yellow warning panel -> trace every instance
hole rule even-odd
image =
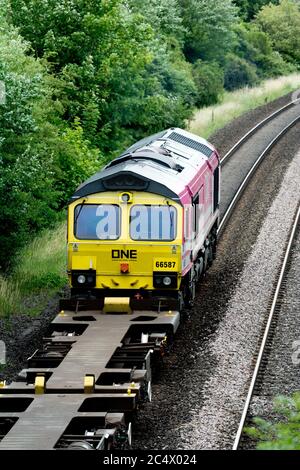
[[[96,266],[97,260],[96,256],[82,256],[81,254],[77,254],[72,256],[72,269],[75,270],[83,270],[96,269]]]
[[[35,394],[44,394],[45,390],[45,376],[43,375],[37,375],[35,379]]]
[[[94,392],[95,384],[95,376],[93,375],[86,374],[84,378],[84,393],[86,393],[90,394]]]
[[[104,299],[104,303],[103,312],[107,314],[108,313],[125,313],[129,314],[133,312],[132,311],[130,305],[130,298],[128,297],[107,297]]]

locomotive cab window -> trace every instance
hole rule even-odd
[[[130,236],[132,240],[159,241],[173,241],[176,237],[177,211],[173,206],[147,205],[136,205],[131,208],[130,217]]]
[[[118,205],[100,204],[83,204],[76,205],[74,213],[74,234],[77,239],[88,240],[117,240],[120,236],[120,208]]]

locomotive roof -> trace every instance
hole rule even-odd
[[[200,137],[178,128],[172,128],[141,140],[130,147],[117,158],[108,164],[100,171],[81,184],[72,197],[70,202],[89,195],[106,191],[140,190],[162,195],[176,201],[180,201],[180,195],[187,191],[193,194],[191,183],[194,178],[206,165],[207,160],[214,154],[215,150],[213,146],[204,139]]]

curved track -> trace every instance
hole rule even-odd
[[[233,446],[233,450],[238,450],[242,437],[243,431],[248,415],[252,397],[257,383],[260,379],[260,374],[263,367],[263,363],[266,358],[265,356],[270,352],[267,350],[268,342],[274,320],[276,316],[276,310],[280,307],[281,298],[280,294],[284,283],[288,267],[288,263],[291,253],[292,246],[294,241],[297,229],[300,219],[300,206],[299,206],[291,229],[291,233],[287,243],[286,250],[274,294],[271,307],[268,318],[267,323],[261,344],[258,355],[250,385],[238,429]]]
[[[266,157],[270,151],[283,136],[294,126],[300,121],[300,117],[299,115],[295,118],[278,133],[268,144],[254,161],[244,178],[240,184],[233,197],[223,214],[219,227],[218,233],[221,234],[230,218],[232,213],[248,184],[258,167]],[[246,134],[243,139],[244,139],[243,143],[240,143],[238,148],[240,148],[242,144],[248,143],[249,134]],[[237,150],[234,146],[233,148],[228,154],[231,158]],[[221,161],[222,165],[226,164],[229,157],[224,157]],[[269,117],[266,121],[267,122],[271,121]],[[261,129],[261,126],[258,128]],[[275,112],[275,116],[277,115]]]
[[[259,123],[242,137],[221,160],[222,170],[221,202],[220,209],[220,213],[222,220],[227,211],[226,217],[228,220],[228,209],[234,199],[233,208],[258,166],[271,149],[289,129],[299,121],[300,117],[299,106],[296,106],[294,102],[291,102]],[[241,189],[241,186],[246,179],[247,176],[249,178]],[[257,159],[261,156],[261,160]]]

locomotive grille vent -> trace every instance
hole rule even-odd
[[[148,186],[148,181],[145,181],[134,176],[129,174],[119,174],[119,175],[103,180],[103,185],[106,190],[118,190],[123,189],[142,190],[146,190]]]
[[[172,132],[167,138],[189,147],[200,152],[206,156],[209,157],[211,156],[213,152],[210,148],[205,145],[187,137],[181,135],[175,132]]]

